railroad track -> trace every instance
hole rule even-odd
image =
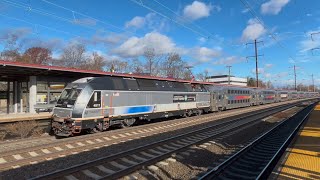
[[[51,179],[56,178],[79,179],[85,179],[84,177],[96,179],[114,179],[122,177],[145,167],[156,163],[162,160],[169,159],[177,153],[183,151],[191,146],[207,142],[218,136],[237,130],[246,126],[251,126],[254,122],[291,107],[295,106],[297,104],[291,104],[279,107],[252,113],[249,115],[239,118],[234,119],[215,125],[196,130],[166,139],[141,146],[122,152],[74,166],[36,177],[33,179]]]
[[[162,126],[156,124],[151,128],[146,128],[142,130],[135,130],[140,128],[139,127],[133,128],[129,128],[126,133],[120,133],[115,135],[104,133],[93,134],[92,136],[87,136],[65,139],[48,144],[42,145],[21,149],[1,153],[0,158],[0,170],[5,170],[17,168],[27,165],[37,164],[37,163],[63,157],[70,155],[77,154],[81,152],[88,151],[92,149],[96,149],[115,144],[126,142],[137,139],[145,137],[145,133],[153,134],[157,134],[167,132],[172,128],[177,128],[183,125],[194,126],[197,122],[210,121],[212,118],[212,116],[205,116],[207,117],[202,117],[168,125]],[[238,120],[242,118],[245,118],[266,112],[270,112],[272,110],[277,110],[280,106],[274,106],[269,109],[265,109],[258,112],[249,112],[240,116],[228,117],[218,121],[226,121],[231,118],[234,118]],[[300,102],[296,102],[292,104],[281,105],[286,107],[288,106],[292,106]],[[218,129],[220,124],[217,124],[216,127]]]
[[[308,117],[312,111],[315,104],[311,104],[293,116],[283,121],[268,131],[246,146],[223,162],[203,175],[199,180],[216,179],[267,179],[269,175],[290,142],[302,124]]]

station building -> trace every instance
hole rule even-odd
[[[71,68],[52,66],[32,64],[0,60],[0,115],[24,113],[35,113],[37,105],[54,105],[58,99],[62,91],[67,84],[75,80],[86,77],[115,76],[126,78],[140,78],[182,82],[189,83],[191,81],[182,80],[141,75],[108,72],[87,70],[83,70]]]
[[[80,78],[89,76],[92,77],[102,76],[106,73],[97,71],[90,71],[59,67],[41,65],[29,64],[0,60],[0,114],[21,113],[35,113],[35,106],[41,104],[45,104],[47,105],[54,104],[57,100],[66,84]]]
[[[229,79],[230,77],[230,84],[232,85],[243,86],[247,86],[247,78],[236,77],[234,76],[224,75],[219,75],[217,76],[210,76],[206,78],[207,82],[211,82],[219,84],[229,84]]]

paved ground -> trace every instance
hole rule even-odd
[[[47,112],[43,112],[41,113],[25,113],[9,114],[0,114],[0,123],[7,122],[11,122],[23,120],[32,120],[45,119],[50,118],[52,114]]]
[[[295,139],[295,140],[290,146],[287,150],[286,154],[276,170],[274,171],[271,179],[320,179],[320,102],[315,108],[305,126],[300,130],[299,134]]]

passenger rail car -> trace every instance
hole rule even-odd
[[[170,81],[150,79],[117,77],[113,76],[104,76],[106,77],[84,78],[68,84],[61,94],[56,106],[53,110],[53,116],[51,126],[55,135],[60,136],[68,136],[73,135],[85,130],[92,132],[103,131],[114,125],[123,126],[130,126],[139,120],[151,120],[157,118],[164,118],[172,116],[184,116],[199,115],[203,113],[243,107],[262,104],[272,103],[277,102],[276,91],[272,90],[257,89],[242,87],[216,85],[208,83]],[[284,91],[279,94],[282,101],[306,97],[306,94],[295,92],[291,93]]]

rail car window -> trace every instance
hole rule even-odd
[[[210,92],[211,86],[209,85],[204,85],[208,92],[209,90]]]
[[[206,92],[207,91],[205,87],[203,86],[205,85],[200,84],[201,93],[202,92]]]
[[[169,88],[173,88],[173,83],[171,82],[167,82],[167,83],[169,87]]]
[[[124,85],[123,80],[122,78],[114,78],[112,79],[114,86],[115,90],[124,90],[125,89]]]
[[[188,92],[192,92],[193,91],[192,86],[191,84],[184,84],[184,85]]]
[[[128,90],[139,90],[139,87],[137,82],[136,79],[125,79],[127,86]]]
[[[155,85],[157,88],[162,90],[167,88],[166,84],[167,85],[165,82],[161,81],[155,81]]]
[[[101,106],[101,92],[99,91],[95,91],[92,95],[88,103],[87,108],[100,108]]]
[[[185,87],[183,83],[175,82],[173,82],[173,86],[175,89],[176,90],[181,91],[185,91]]]
[[[139,84],[141,90],[156,90],[156,88],[154,80],[144,79],[139,79],[137,80]]]

